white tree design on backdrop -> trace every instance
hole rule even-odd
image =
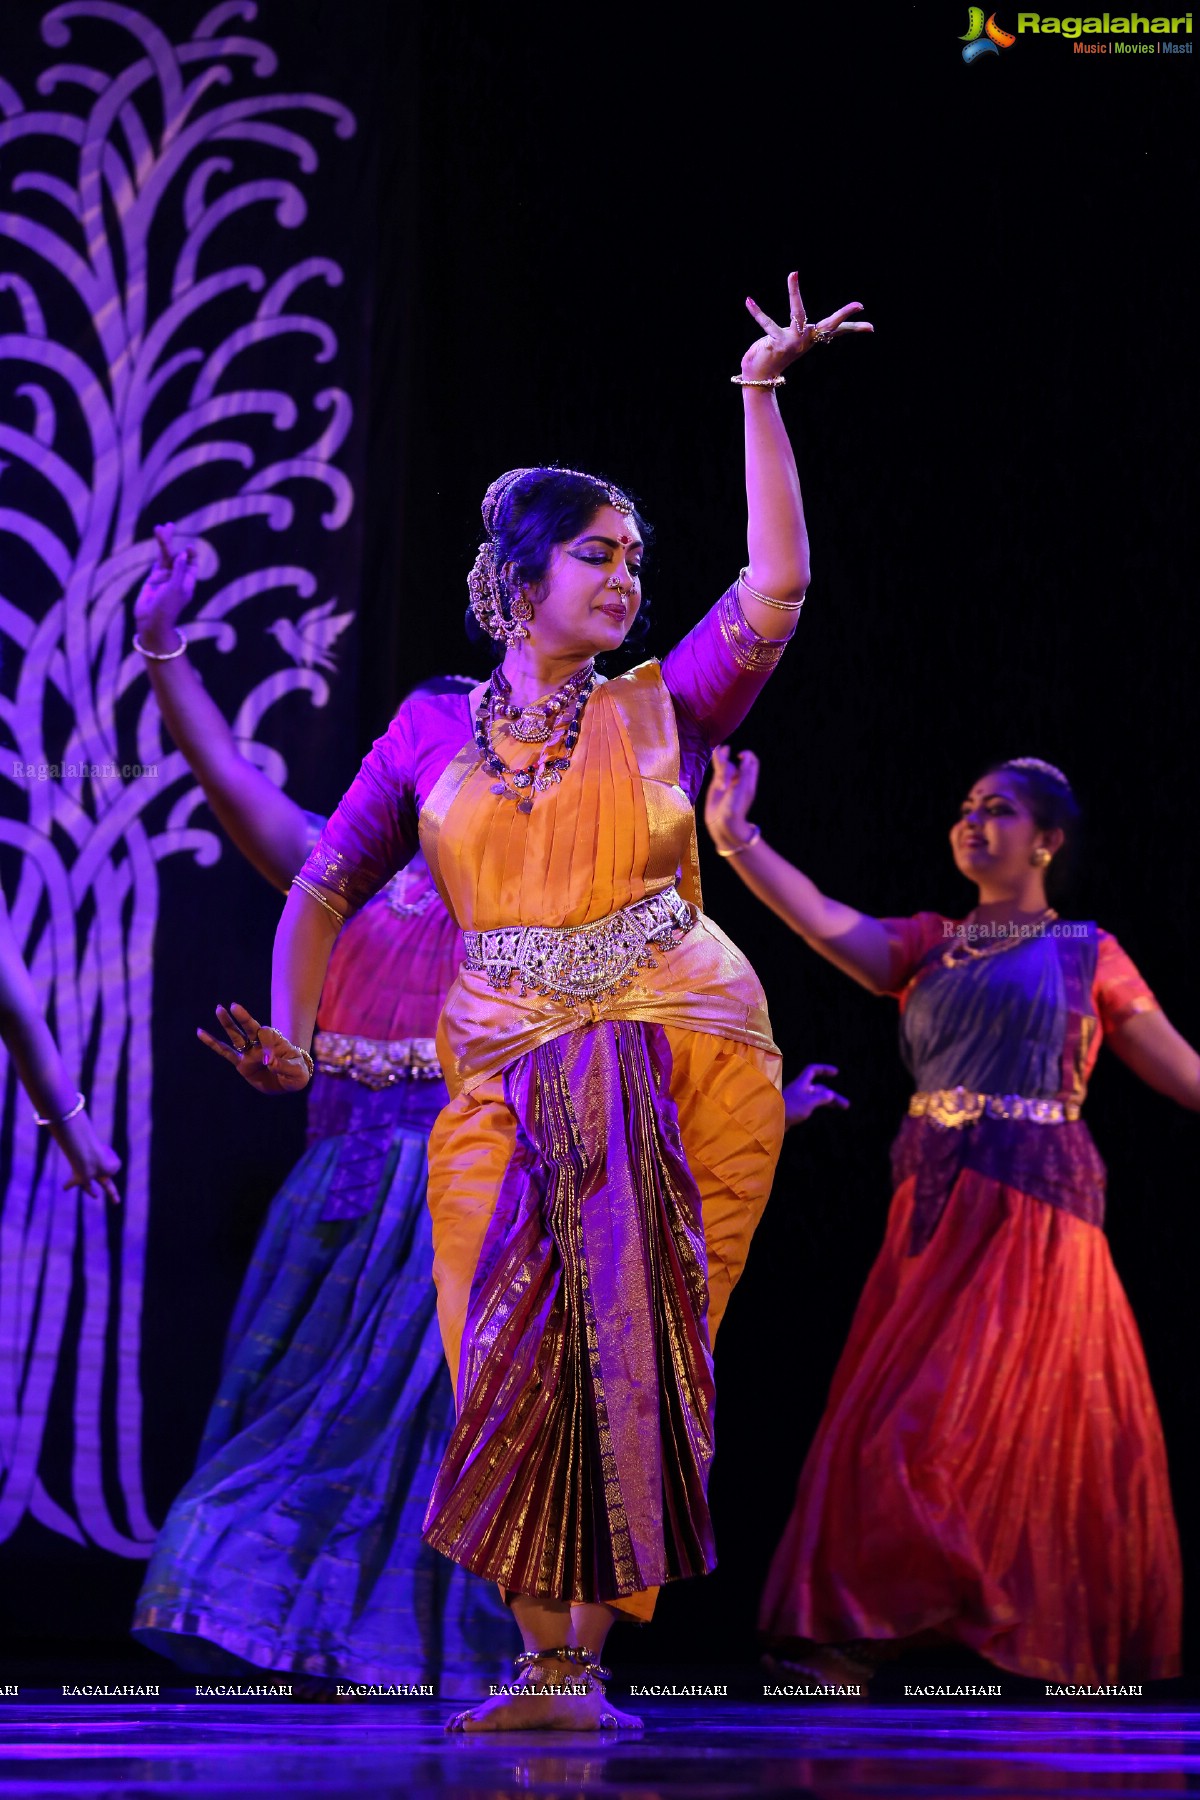
[[[339,345],[319,306],[344,277],[336,261],[294,250],[321,157],[356,130],[351,112],[322,95],[269,90],[279,62],[270,46],[236,30],[257,16],[251,0],[216,4],[180,44],[137,8],[107,0],[70,0],[45,12],[40,31],[53,52],[67,52],[81,29],[112,58],[112,68],[58,60],[38,78],[39,111],[0,76],[0,83],[0,312],[0,631],[5,663],[0,839],[22,852],[12,920],[68,1066],[87,1095],[98,1130],[125,1152],[120,1214],[64,1189],[65,1164],[44,1146],[0,1050],[0,1089],[10,1110],[12,1176],[0,1219],[0,1540],[29,1513],[52,1530],[126,1556],[145,1556],[154,1533],[143,1499],[139,1365],[152,1097],[150,1038],[159,860],[182,850],[208,865],[221,853],[217,837],[191,822],[201,796],[180,756],[164,750],[158,713],[131,642],[130,602],[153,559],[152,521],[169,516],[194,544],[208,596],[187,632],[232,649],[239,606],[278,589],[289,620],[333,612],[311,568],[287,555],[289,536],[311,546],[311,515],[295,517],[318,494],[320,524],[332,533],[347,523],[355,496],[336,460],[352,421],[349,394],[328,379]],[[303,689],[321,706],[330,691],[313,658],[294,660],[245,694],[234,726],[246,749],[280,783],[286,766],[257,733],[280,696]],[[50,1394],[72,1367],[71,1493],[51,1495],[41,1473]],[[222,265],[223,225],[256,207],[257,262]],[[223,496],[187,508],[198,473]],[[222,581],[222,544],[237,532],[237,570]]]

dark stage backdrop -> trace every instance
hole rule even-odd
[[[76,662],[54,617],[35,674],[55,745],[66,746],[83,677],[116,693],[95,715],[133,759],[144,696],[127,622],[149,523],[272,492],[295,502],[281,539],[265,513],[213,516],[201,668],[231,714],[274,680],[247,727],[299,800],[327,808],[403,689],[433,670],[472,668],[460,626],[483,486],[504,467],[542,460],[605,471],[638,494],[658,533],[648,575],[659,652],[716,596],[745,558],[738,399],[728,380],[752,331],[742,296],[783,312],[787,270],[797,266],[810,313],[860,298],[877,335],[812,354],[792,373],[782,402],[798,446],[813,543],[814,583],[797,641],[740,739],[761,753],[763,830],[832,893],[878,913],[967,905],[945,838],[961,793],[992,755],[1038,754],[1067,768],[1087,808],[1087,845],[1066,910],[1115,930],[1186,1034],[1200,1037],[1191,907],[1194,701],[1194,298],[1186,249],[1194,177],[1194,57],[1084,54],[1045,34],[963,61],[966,7],[800,9],[752,24],[665,9],[634,28],[563,14],[550,32],[518,13],[266,0],[253,9],[158,2],[141,10],[179,54],[196,33],[261,39],[279,66],[232,49],[210,57],[231,72],[195,109],[287,93],[289,107],[246,115],[302,137],[313,155],[260,133],[196,143],[157,201],[146,261],[150,318],[220,270],[261,268],[264,287],[229,287],[157,354],[218,350],[302,257],[337,265],[283,302],[323,323],[335,341],[257,342],[212,378],[215,395],[270,388],[293,396],[297,421],[193,419],[198,362],[156,390],[138,457],[236,437],[253,460],[195,458],[172,490],[86,464],[95,448],[68,422],[71,376],[40,376],[3,342],[0,424],[63,456],[90,491],[116,479],[126,514],[91,560]],[[42,1437],[5,1547],[14,1627],[24,1635],[116,1642],[136,1588],[147,1534],[190,1469],[232,1299],[266,1202],[301,1139],[301,1108],[258,1101],[194,1048],[190,1033],[219,997],[263,1005],[275,899],[232,857],[165,834],[210,829],[178,775],[129,810],[99,846],[126,964],[124,1046],[153,1004],[152,1061],[114,1079],[116,1129],[145,1134],[139,1202],[107,1226],[64,1221],[53,1271],[29,1177],[19,1193],[3,1341],[10,1389],[24,1407],[39,1282],[67,1295],[39,1400]],[[904,1104],[894,1014],[815,959],[706,854],[706,903],[761,970],[790,1072],[811,1058],[839,1064],[852,1113],[819,1115],[788,1141],[775,1193],[723,1332],[714,1495],[722,1564],[712,1579],[666,1592],[653,1629],[616,1647],[623,1659],[726,1661],[752,1653],[754,1602],[888,1205],[887,1146]],[[1192,1301],[1199,1124],[1100,1059],[1088,1116],[1110,1170],[1110,1233],[1159,1391],[1192,1578],[1199,1548]],[[167,64],[86,6],[22,9],[3,50],[0,208],[84,241],[61,196],[11,180],[30,168],[76,183],[78,151],[21,135],[13,120],[50,106],[86,120],[107,89],[37,85],[53,62],[87,63],[111,78],[152,54],[136,99],[150,148],[136,149],[119,108],[107,128],[126,166],[160,154]],[[49,619],[83,553],[68,494],[47,498],[4,438],[2,598],[33,621]],[[51,803],[6,779],[4,808],[64,860],[80,1016],[101,1006],[88,886],[70,875],[112,802],[96,784]],[[115,404],[84,288],[19,235],[12,265],[37,292],[51,338],[76,354]],[[47,938],[50,879],[26,876],[29,840],[6,825],[4,883],[34,949]],[[209,603],[232,581],[284,563],[314,584],[230,602],[228,655]],[[240,206],[202,235],[180,281],[180,255],[222,198],[248,180],[288,184],[304,198]],[[34,639],[4,619],[6,730]],[[101,1424],[99,1473],[79,1487],[80,1390]],[[135,907],[135,829],[154,849],[150,914]],[[48,563],[9,511],[53,531],[70,565]],[[312,636],[333,670],[268,628],[280,617]],[[346,393],[350,429],[335,441],[320,393]],[[10,283],[0,331],[36,336]],[[269,476],[285,459],[319,460],[333,475]],[[145,1235],[145,1274],[127,1275],[130,1223]],[[121,201],[110,184],[99,215],[115,244]],[[138,271],[116,250],[113,278],[128,296]],[[145,1505],[135,1513],[126,1472],[137,1464]]]

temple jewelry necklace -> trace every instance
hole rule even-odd
[[[500,778],[491,785],[491,793],[515,798],[519,812],[532,812],[534,795],[556,785],[569,768],[581,726],[582,713],[596,680],[594,661],[590,660],[541,703],[522,708],[513,701],[511,684],[497,667],[482,697],[474,724],[475,740],[487,772]],[[496,751],[492,733],[498,721],[520,742],[546,745],[561,725],[568,708],[561,755],[550,757],[544,747],[533,769],[511,770]]]
[[[969,962],[986,959],[1045,936],[1047,928],[1058,919],[1059,915],[1053,907],[1047,907],[1032,924],[1032,929],[1017,931],[982,949],[974,946],[966,938],[958,937],[942,954],[941,961],[947,969],[965,966]]]

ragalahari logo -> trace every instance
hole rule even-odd
[[[962,52],[963,59],[968,64],[985,54],[998,54],[999,50],[1012,47],[1016,40],[1014,35],[1005,31],[997,25],[994,13],[986,17],[981,6],[969,6],[969,30],[960,40],[964,46]]]

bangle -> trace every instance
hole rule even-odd
[[[747,568],[742,568],[738,578],[739,584],[749,595],[762,604],[781,611],[799,614],[804,604],[806,593],[797,601],[783,601],[772,597],[751,586],[747,580]]]
[[[179,644],[177,648],[167,653],[156,653],[146,648],[138,633],[134,633],[132,640],[133,648],[145,659],[155,662],[164,662],[177,659],[187,651],[188,643],[185,633],[179,627],[173,627],[177,633]]]
[[[751,835],[745,840],[729,849],[722,849],[718,846],[718,855],[727,859],[740,855],[755,845],[761,840],[762,835],[761,826],[754,825],[751,830]]]
[[[329,901],[320,888],[298,874],[292,880],[290,886],[298,889],[313,900],[335,919],[340,927],[345,924],[345,917]]]
[[[764,389],[774,390],[786,385],[786,378],[781,375],[768,378],[748,378],[740,375],[736,375],[730,378],[731,383],[743,388]]]
[[[34,1116],[36,1125],[40,1127],[51,1127],[65,1123],[77,1116],[85,1109],[87,1103],[85,1096],[82,1092],[77,1092],[76,1099],[71,1108],[57,1119],[39,1116],[35,1111]]]
[[[307,1077],[312,1080],[315,1070],[314,1060],[310,1052],[302,1047],[293,1043],[281,1033],[279,1035],[289,1051],[301,1058],[306,1068]],[[258,1042],[257,1038],[254,1042]]]

